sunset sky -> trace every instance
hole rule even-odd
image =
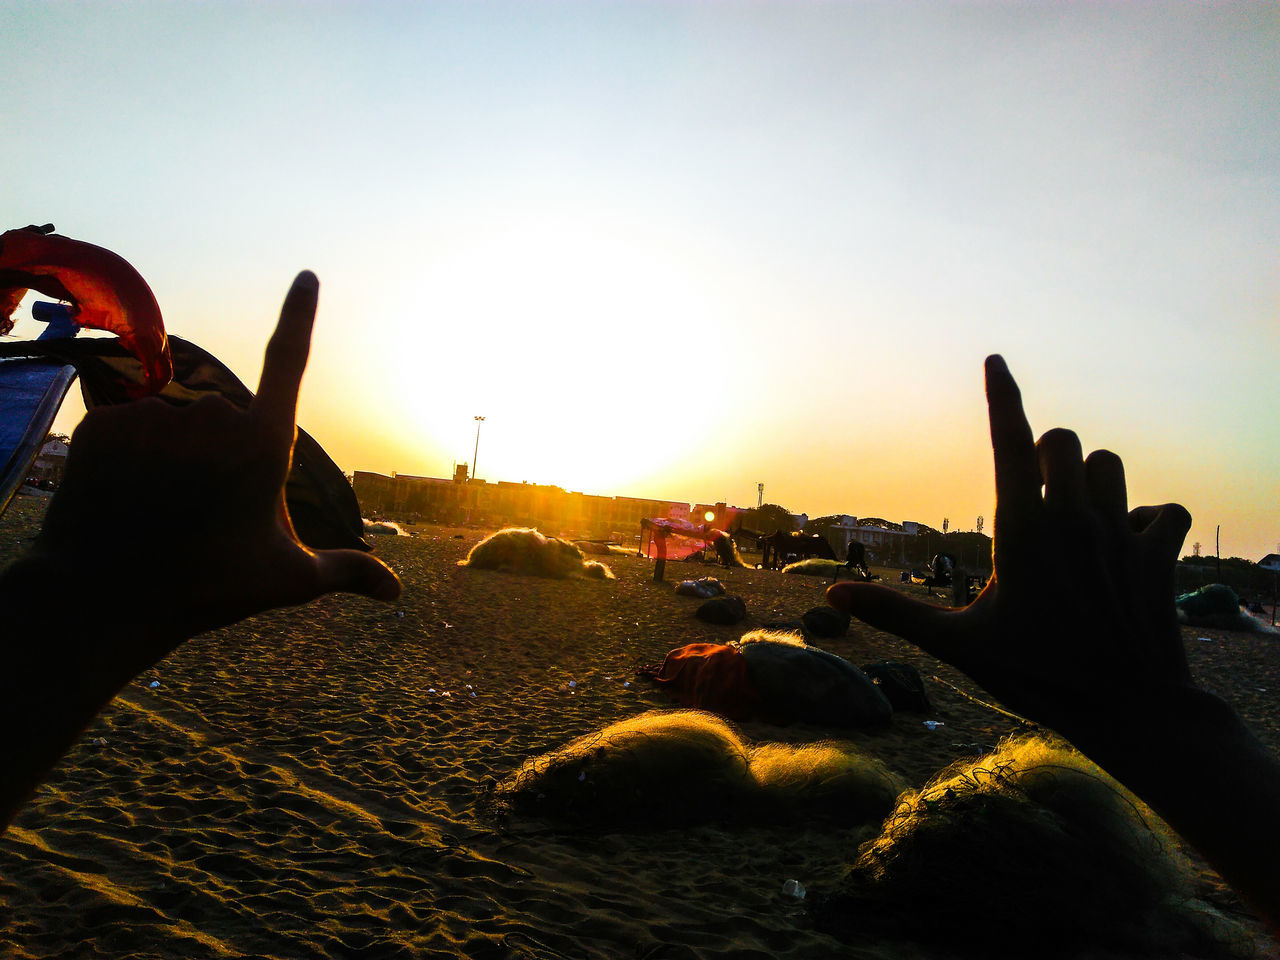
[[[1132,503],[1183,501],[1206,554],[1221,523],[1223,554],[1260,558],[1280,541],[1280,8],[1273,4],[440,3],[20,3],[0,1],[3,227],[42,223],[121,253],[151,282],[170,330],[218,354],[252,386],[281,299],[297,269],[313,268],[322,279],[321,310],[299,418],[344,468],[440,476],[472,458],[476,415],[486,416],[477,459],[481,478],[550,483],[585,492],[754,505],[759,481],[768,500],[811,515],[839,512],[971,529],[994,499],[981,377],[983,356],[1002,351],[1021,383],[1034,430],[1073,426],[1087,449],[1106,446],[1126,457]]]

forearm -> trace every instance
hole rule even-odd
[[[1280,930],[1280,764],[1257,739],[1228,704],[1206,691],[1185,687],[1159,707],[1144,711],[1128,710],[1123,718],[1071,738],[1074,744],[1146,802],[1232,885],[1275,930]]]
[[[145,650],[156,648],[155,628],[119,617],[119,607],[109,610],[95,600],[82,578],[55,580],[52,566],[31,555],[0,571],[0,748],[0,828],[8,824],[22,804],[63,754],[69,749],[93,718],[148,661],[119,656],[122,649]]]

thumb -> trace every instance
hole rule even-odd
[[[959,625],[954,619],[957,611],[921,602],[884,586],[848,581],[842,581],[828,588],[826,595],[828,603],[875,628],[890,632],[904,639],[937,658],[951,662]]]
[[[314,556],[317,575],[317,585],[321,594],[341,591],[360,594],[386,602],[392,601],[399,597],[402,589],[398,577],[382,562],[359,550],[340,549],[318,551]]]

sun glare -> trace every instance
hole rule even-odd
[[[398,344],[393,356],[383,357],[382,390],[396,395],[395,414],[407,435],[419,437],[424,446],[451,451],[458,462],[469,462],[476,451],[473,416],[485,414],[476,457],[480,478],[556,484],[590,492],[609,493],[690,457],[699,441],[697,430],[670,430],[665,422],[670,397],[697,387],[701,379],[689,349],[694,333],[721,330],[725,311],[691,266],[667,256],[659,239],[585,220],[533,222],[471,238],[424,265],[415,283],[412,310],[382,315],[379,322],[389,326],[382,341]],[[718,401],[713,397],[699,407],[705,428],[713,429]]]

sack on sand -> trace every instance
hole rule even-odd
[[[757,715],[760,709],[760,698],[749,678],[746,660],[736,648],[721,644],[695,643],[669,651],[660,667],[642,667],[640,673],[662,686],[670,696],[682,705],[710,711],[735,720],[745,720]]]
[[[734,596],[719,596],[708,600],[697,609],[696,616],[705,622],[720,625],[735,625],[745,618],[746,612],[745,605],[741,598]]]
[[[696,597],[703,599],[708,599],[725,594],[725,589],[722,583],[714,577],[706,577],[697,579],[686,580],[679,583],[675,589],[676,595]]]
[[[868,675],[890,702],[895,710],[922,713],[932,713],[934,708],[928,698],[923,680],[918,670],[911,665],[895,661],[883,660],[864,665],[861,670]]]
[[[776,723],[802,722],[840,728],[858,728],[884,725],[891,721],[893,710],[891,704],[870,678],[844,659],[817,648],[786,640],[759,639],[741,643],[740,648],[747,664],[751,680],[762,701],[764,718]]]
[[[1252,615],[1241,607],[1239,597],[1229,585],[1215,583],[1206,585],[1192,592],[1180,595],[1175,601],[1179,621],[1193,626],[1255,633],[1265,635],[1274,636],[1280,633],[1264,621]]]
[[[821,639],[831,639],[841,637],[847,633],[851,618],[849,614],[829,606],[822,606],[811,609],[801,617],[805,635]]]

